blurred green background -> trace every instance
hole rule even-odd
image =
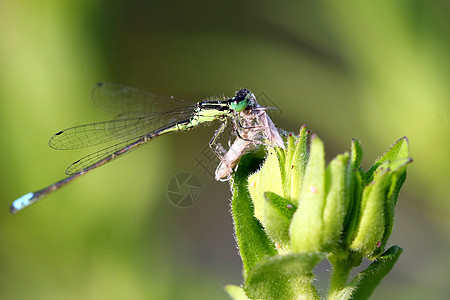
[[[194,158],[207,159],[201,154],[217,126],[207,126],[187,133],[165,136],[126,157],[99,169],[49,197],[41,203],[15,216],[9,214],[8,207],[15,198],[48,185],[63,177],[65,166],[91,151],[53,151],[46,142],[53,133],[68,127],[107,119],[113,117],[96,109],[89,99],[90,90],[97,81],[111,81],[137,87],[163,95],[173,95],[195,101],[214,95],[232,96],[237,89],[249,86],[257,94],[263,92],[279,110],[271,112],[276,125],[294,132],[305,123],[325,141],[329,158],[349,149],[351,138],[359,138],[365,150],[364,165],[368,166],[395,140],[406,135],[410,141],[411,156],[416,160],[408,169],[408,178],[399,199],[395,227],[389,243],[404,247],[404,252],[393,270],[374,293],[373,299],[446,299],[450,291],[447,272],[450,268],[449,134],[450,98],[450,3],[443,0],[372,1],[357,5],[355,1],[196,1],[61,1],[1,0],[0,5],[0,192],[0,299],[227,299],[222,285],[242,283],[241,263],[235,247],[229,207],[230,192],[227,183],[213,182]],[[191,209],[177,209],[167,201],[167,182],[180,171],[194,173],[202,182],[203,193],[199,203]],[[326,285],[328,265],[323,265],[318,269],[321,294]]]

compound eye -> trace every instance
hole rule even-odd
[[[241,101],[246,99],[250,93],[247,89],[242,89],[240,90],[236,93],[235,99],[238,101]]]

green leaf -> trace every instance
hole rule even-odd
[[[271,192],[265,192],[265,197],[282,216],[289,220],[293,217],[294,214],[297,209],[297,206],[287,199],[276,194]]]
[[[406,179],[406,165],[412,162],[412,158],[402,158],[390,164],[389,172],[391,173],[390,180],[390,186],[386,188],[387,192],[385,206],[385,231],[381,243],[380,247],[373,253],[373,256],[378,256],[383,250],[391,234],[394,222],[395,208],[401,187]]]
[[[277,150],[273,148],[268,148],[268,152],[266,160],[262,168],[247,179],[249,183],[248,187],[255,209],[255,216],[262,224],[264,221],[264,204],[265,200],[264,193],[270,191],[275,193],[284,197],[284,192],[282,180],[282,172],[279,160],[280,155],[277,155]]]
[[[348,210],[345,229],[344,230],[344,237],[343,239],[344,247],[348,247],[355,238],[357,234],[357,227],[360,221],[361,213],[360,205],[361,205],[364,188],[364,173],[361,168],[354,170],[350,170],[348,171],[354,179],[353,187],[354,186],[352,194],[350,196],[351,205]]]
[[[407,158],[409,155],[409,148],[408,141],[407,137],[403,137],[398,140],[386,150],[384,154],[378,158],[376,160],[373,166],[367,171],[366,176],[366,183],[373,181],[373,176],[378,167],[385,162],[399,160],[397,159]]]
[[[325,191],[326,189],[326,201],[322,217],[323,221],[322,242],[323,246],[322,247],[323,251],[330,251],[337,246],[342,230],[343,230],[347,207],[347,201],[348,197],[346,189],[346,176],[347,164],[349,157],[349,153],[339,155],[331,161],[326,170]]]
[[[296,143],[295,151],[291,163],[288,165],[286,165],[290,173],[290,179],[289,176],[287,180],[291,182],[290,187],[290,191],[286,196],[297,205],[300,200],[300,196],[304,178],[304,176],[308,159],[307,143],[309,132],[306,128],[306,125],[303,125],[300,129],[299,137]]]
[[[354,299],[361,300],[368,299],[372,293],[375,288],[380,282],[390,271],[398,259],[403,250],[399,247],[393,246],[386,251],[379,257],[365,270],[358,274],[344,290],[342,290],[340,299]]]
[[[290,179],[291,170],[292,168],[295,150],[296,138],[292,134],[288,134],[287,139],[287,148],[285,152],[285,157],[286,155],[284,162],[280,161],[280,165],[282,169],[283,180],[284,194],[286,197],[290,197],[291,185],[294,184]]]
[[[265,219],[264,221],[264,225],[266,232],[271,239],[276,245],[278,244],[285,249],[288,247],[289,241],[289,227],[291,219],[297,207],[288,200],[274,193],[270,192],[266,192],[265,195],[266,200],[265,202],[264,215]]]
[[[236,236],[237,241],[244,268],[244,276],[252,269],[255,264],[265,257],[277,254],[276,249],[264,231],[261,225],[254,216],[254,211],[253,204],[248,189],[248,175],[255,171],[263,160],[254,155],[248,154],[242,157],[238,169],[234,175],[232,204],[231,204]]]
[[[362,160],[363,154],[362,147],[358,139],[352,139],[351,151],[351,155],[350,166],[354,169],[360,168],[359,167],[360,165]]]
[[[385,205],[387,190],[390,184],[389,181],[390,175],[389,173],[388,162],[384,162],[379,168],[375,181],[365,187],[362,198],[359,221],[357,229],[357,234],[350,246],[351,249],[360,253],[367,257],[371,257],[374,252],[380,247],[383,236],[385,232]]]
[[[242,287],[233,285],[226,285],[224,288],[225,290],[233,300],[250,300],[245,293]]]
[[[306,169],[304,178],[304,182],[301,193],[302,197],[297,210],[292,219],[290,227],[290,233],[292,245],[292,249],[297,252],[322,252],[322,238],[323,226],[322,217],[325,204],[325,159],[324,146],[321,140],[314,134],[311,140],[311,146],[310,155]]]
[[[399,193],[402,186],[406,179],[406,165],[412,162],[412,159],[406,158],[398,161],[398,165],[391,165],[391,169],[394,174],[391,180],[391,184],[390,189],[387,196],[387,209],[389,216],[394,216],[395,211],[395,206],[397,203]]]
[[[363,190],[358,185],[362,186],[362,182],[358,182],[357,175],[362,159],[363,154],[361,145],[359,141],[353,138],[351,148],[351,153],[347,171],[346,188],[348,192],[348,198],[347,209],[350,213],[347,213],[345,222],[346,226],[349,222],[351,217],[354,210],[355,202],[359,202],[356,200],[361,200],[357,193],[354,193],[359,189]]]
[[[249,273],[244,288],[247,295],[253,299],[279,300],[290,299],[320,299],[319,295],[311,283],[313,276],[312,271],[315,265],[321,261],[325,257],[325,253],[304,253],[300,254],[280,255],[266,258],[256,265]]]
[[[354,238],[356,234],[354,230],[359,221],[359,216],[361,199],[364,188],[363,177],[364,179],[364,173],[360,167],[363,154],[361,145],[359,141],[353,138],[351,148],[351,155],[347,170],[346,187],[348,197],[347,201],[347,212],[344,224],[343,250],[345,250],[348,245]]]

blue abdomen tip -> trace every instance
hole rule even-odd
[[[29,200],[33,199],[34,193],[30,192],[31,193],[26,194],[19,198],[15,200],[12,204],[10,208],[10,211],[11,213],[15,213],[28,206],[32,204],[33,203]]]

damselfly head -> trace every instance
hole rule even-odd
[[[240,112],[252,106],[253,106],[254,100],[254,95],[247,89],[240,89],[236,94],[231,100],[230,103],[231,106],[235,111]]]

